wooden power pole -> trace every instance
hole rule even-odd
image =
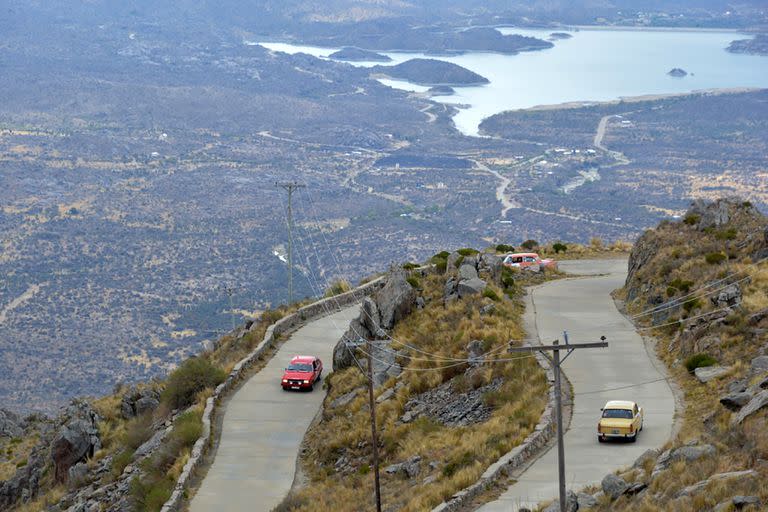
[[[293,227],[292,200],[293,192],[300,188],[304,188],[306,186],[295,181],[291,182],[279,182],[275,184],[288,192],[288,204],[287,208],[288,224],[288,251],[287,255],[288,265],[288,304],[293,303],[293,258],[292,253],[293,239],[292,235]]]
[[[366,339],[366,350],[368,353],[367,371],[368,369],[368,384],[369,404],[371,420],[372,440],[372,447],[375,491],[376,511],[381,512],[381,500],[380,485],[379,468],[378,445],[374,394],[373,377],[373,353],[371,341]]]
[[[560,512],[566,512],[565,462],[564,449],[562,411],[561,370],[561,365],[575,349],[604,348],[608,346],[605,336],[601,336],[601,342],[573,344],[568,344],[568,333],[564,332],[565,345],[560,345],[558,340],[553,341],[552,345],[527,346],[523,347],[510,347],[508,352],[515,353],[525,352],[530,353],[539,352],[547,358],[552,366],[554,375],[556,420],[557,432],[558,456],[559,496]],[[561,349],[567,352],[561,360],[560,356]],[[547,353],[552,351],[552,357]]]

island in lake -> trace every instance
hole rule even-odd
[[[754,38],[750,39],[736,40],[731,42],[726,50],[732,53],[750,54],[759,55],[768,55],[768,34],[757,34]]]
[[[430,88],[427,92],[430,96],[449,96],[454,94],[455,90],[451,86],[445,85],[439,85]]]
[[[333,53],[329,56],[331,59],[354,62],[390,62],[392,59],[388,56],[380,54],[376,52],[354,47],[346,47]]]
[[[686,71],[681,68],[672,68],[667,74],[672,77],[678,78],[682,78],[688,75]]]
[[[383,75],[389,78],[406,80],[412,83],[428,86],[463,86],[487,84],[490,80],[480,75],[453,63],[431,59],[416,58],[394,66],[385,66],[377,65],[371,69],[374,74]]]
[[[548,40],[551,41],[561,40],[565,40],[569,39],[573,37],[571,34],[563,32],[555,32],[550,34]]]

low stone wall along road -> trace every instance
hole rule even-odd
[[[278,505],[289,492],[294,478],[297,455],[306,431],[321,406],[325,393],[319,383],[313,392],[284,392],[280,386],[280,378],[291,357],[295,355],[317,355],[324,363],[323,381],[332,369],[332,354],[334,346],[347,329],[352,318],[358,315],[360,306],[356,305],[314,321],[294,332],[264,368],[244,384],[226,405],[220,443],[212,465],[190,505],[190,512],[266,512]]]
[[[607,473],[632,464],[645,450],[662,446],[671,435],[675,409],[674,395],[665,380],[639,385],[665,376],[656,368],[664,368],[648,354],[643,341],[630,322],[616,308],[609,293],[623,285],[626,276],[627,260],[561,262],[561,269],[572,273],[605,275],[586,278],[550,282],[532,291],[536,310],[536,322],[540,339],[544,344],[562,338],[562,330],[568,330],[571,343],[597,341],[604,334],[610,343],[608,349],[588,349],[575,351],[563,365],[565,374],[574,387],[574,408],[570,427],[565,436],[566,479],[568,488],[576,491],[587,484],[598,484]],[[481,507],[482,512],[514,512],[523,507],[534,509],[537,503],[557,498],[558,493],[557,450],[552,448],[529,467],[513,485],[496,500]],[[636,443],[621,442],[597,443],[596,427],[603,404],[612,399],[635,400],[645,411],[645,425]]]

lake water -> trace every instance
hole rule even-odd
[[[440,102],[470,106],[460,110],[454,119],[457,128],[467,135],[478,135],[478,124],[485,118],[498,112],[577,101],[606,101],[631,96],[688,92],[701,89],[745,87],[768,87],[768,57],[732,54],[724,50],[732,40],[750,37],[733,32],[615,30],[582,30],[571,33],[572,39],[555,41],[552,49],[515,55],[474,52],[448,57],[430,57],[419,53],[381,52],[393,59],[389,64],[396,64],[412,58],[435,58],[455,63],[488,78],[491,83],[483,86],[459,87],[454,95],[433,98]],[[302,52],[325,58],[338,49],[274,43],[258,43],[270,49],[290,53]],[[505,28],[500,28],[503,33],[528,35],[546,39],[552,31]],[[386,85],[410,91],[423,92],[429,88],[401,81],[383,80]],[[683,78],[671,78],[666,72],[675,67],[685,69],[690,74]],[[357,66],[370,66],[381,63],[364,62],[351,64]]]

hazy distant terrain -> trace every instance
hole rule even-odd
[[[359,2],[349,11],[347,2],[261,2],[235,16],[235,4],[179,2],[172,8],[155,7],[153,2],[58,2],[11,2],[0,22],[0,229],[0,403],[11,408],[46,410],[74,395],[101,393],[121,381],[155,376],[246,315],[285,300],[285,197],[274,182],[297,178],[309,186],[296,197],[298,296],[311,295],[337,275],[358,279],[393,262],[422,259],[442,249],[532,238],[573,240],[632,238],[642,229],[684,207],[692,193],[707,195],[712,187],[746,193],[765,208],[766,94],[755,93],[638,105],[503,115],[483,127],[498,138],[466,138],[452,127],[449,107],[382,86],[361,69],[304,55],[287,56],[242,43],[254,31],[292,36],[327,5],[325,12],[359,12],[362,19],[390,19],[390,13],[419,17],[398,2]],[[439,7],[441,24],[458,18],[456,5],[469,6],[480,16],[494,12],[494,2],[424,2],[422,8]],[[594,144],[603,116],[624,115],[607,121],[600,146]],[[335,20],[324,20],[307,38],[319,37]],[[339,33],[350,35],[363,25],[339,25]],[[511,183],[499,198],[496,188],[504,179]]]

